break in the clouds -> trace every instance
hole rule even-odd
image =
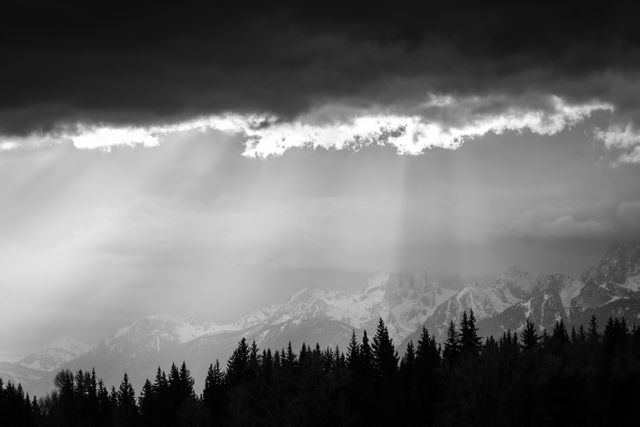
[[[431,148],[457,149],[466,141],[490,133],[497,134],[528,131],[539,135],[553,135],[585,119],[594,111],[612,111],[613,105],[595,102],[572,105],[557,97],[548,98],[535,109],[530,105],[519,105],[510,99],[432,97],[415,107],[412,115],[381,111],[357,111],[343,112],[337,117],[325,118],[332,108],[311,112],[290,122],[267,116],[251,116],[235,115],[215,116],[163,126],[136,127],[88,126],[81,125],[54,133],[35,134],[5,140],[0,146],[4,150],[42,147],[53,144],[68,143],[79,149],[109,149],[115,146],[157,146],[169,135],[181,132],[216,130],[241,136],[244,141],[244,156],[264,158],[273,155],[281,155],[290,148],[357,149],[371,145],[390,145],[400,154],[418,155]]]
[[[400,153],[417,154],[433,147],[454,148],[483,134],[526,131],[552,136],[601,109],[610,113],[609,122],[590,132],[622,163],[638,163],[638,123],[640,100],[636,76],[640,68],[640,34],[628,5],[556,5],[551,9],[540,4],[460,7],[446,4],[419,3],[377,9],[369,5],[326,2],[286,7],[267,5],[250,8],[215,3],[184,5],[177,9],[149,2],[98,7],[66,2],[8,2],[0,15],[0,47],[4,53],[0,84],[0,147],[6,150],[69,141],[78,148],[106,148],[119,145],[157,146],[169,132],[206,127],[244,134],[245,155],[259,157],[280,154],[292,147],[356,148],[371,144],[389,144]]]

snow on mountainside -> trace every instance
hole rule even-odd
[[[217,358],[224,364],[239,340],[244,337],[250,342],[255,340],[259,347],[282,348],[290,342],[297,348],[304,342],[310,345],[337,346],[345,349],[354,328],[359,334],[364,327],[373,333],[379,317],[384,319],[396,344],[414,331],[434,311],[437,306],[455,293],[427,280],[426,276],[383,274],[370,279],[361,292],[351,293],[319,288],[307,288],[296,293],[285,303],[258,310],[229,325],[220,325],[168,315],[154,315],[138,320],[123,328],[97,345],[93,350],[63,366],[72,370],[96,368],[96,372],[109,385],[117,385],[126,370],[135,386],[140,387],[145,378],[155,375],[155,369],[159,366],[166,370],[172,362],[186,361],[197,380],[196,388],[200,387],[209,364]]]
[[[425,321],[424,326],[439,339],[443,338],[450,321],[459,322],[464,311],[473,310],[477,320],[488,318],[498,315],[513,305],[525,300],[533,291],[537,283],[538,276],[512,267],[490,286],[480,286],[475,283],[467,286],[436,308],[433,314]]]
[[[50,372],[56,370],[64,363],[76,358],[90,350],[92,346],[83,342],[78,339],[73,337],[66,336],[57,339],[51,342],[41,349],[34,353],[18,361],[17,364],[33,370]]]
[[[290,322],[297,324],[309,319],[324,318],[338,321],[357,329],[373,329],[379,318],[383,319],[388,327],[392,338],[398,342],[410,334],[432,314],[438,305],[452,296],[456,292],[442,288],[424,276],[393,274],[382,274],[370,279],[362,291],[355,293],[350,293],[321,288],[306,288],[293,295],[286,303],[259,310],[244,317],[234,325],[239,329],[243,329],[267,324],[274,325]]]
[[[0,362],[0,377],[4,383],[11,382],[14,384],[20,383],[25,391],[32,396],[43,396],[53,389],[52,372],[34,370],[18,364],[9,362]]]
[[[580,281],[563,274],[551,274],[540,277],[532,291],[530,297],[509,307],[493,317],[482,319],[478,324],[482,336],[498,335],[507,330],[518,331],[522,329],[528,319],[535,323],[540,329],[552,329],[555,323],[561,320],[567,325],[571,320],[571,309],[573,301],[585,285]]]
[[[32,395],[42,396],[50,391],[53,386],[53,377],[56,371],[66,363],[84,354],[91,349],[91,346],[75,338],[66,336],[59,338],[51,342],[39,350],[14,363],[6,362],[0,362],[0,377],[5,381],[10,381],[15,384],[19,383],[23,385],[24,390]]]
[[[578,312],[599,307],[619,299],[637,298],[640,287],[640,243],[618,243],[612,245],[598,264],[586,271],[582,276],[585,287],[576,299],[574,310]]]
[[[232,325],[220,325],[191,318],[186,319],[179,316],[167,314],[155,314],[135,321],[131,324],[120,329],[113,335],[99,344],[94,350],[99,351],[107,348],[109,352],[125,353],[127,349],[133,347],[140,353],[149,352],[157,352],[192,340],[202,336],[235,329]],[[137,352],[131,355],[136,356]]]

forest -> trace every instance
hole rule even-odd
[[[400,425],[453,426],[572,426],[637,425],[636,395],[640,382],[640,327],[628,325],[623,318],[611,318],[602,326],[593,316],[589,324],[569,330],[560,320],[550,332],[542,331],[529,321],[520,333],[506,332],[500,337],[479,338],[474,313],[464,313],[459,324],[449,323],[446,341],[440,345],[424,327],[418,343],[410,342],[400,358],[382,319],[371,339],[365,330],[360,338],[354,333],[346,350],[303,345],[297,353],[290,347],[273,351],[241,340],[224,367],[216,360],[209,368],[203,393],[196,395],[194,381],[185,363],[172,365],[167,373],[158,367],[156,378],[148,379],[137,394],[125,373],[120,386],[109,389],[91,372],[61,370],[55,377],[55,391],[44,397],[32,398],[18,385],[0,382],[0,425],[15,426],[341,426]]]

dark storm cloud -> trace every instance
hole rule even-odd
[[[0,48],[3,64],[0,70],[0,133],[17,135],[52,128],[62,123],[90,122],[140,124],[181,120],[198,115],[225,112],[269,112],[287,119],[324,103],[339,103],[357,106],[390,105],[399,108],[416,105],[432,92],[468,96],[500,95],[528,100],[528,94],[554,94],[576,103],[594,98],[613,103],[619,111],[632,117],[640,102],[632,77],[640,67],[640,30],[636,22],[636,11],[609,1],[596,7],[568,3],[545,5],[539,2],[463,7],[450,2],[393,3],[378,9],[369,3],[321,2],[283,7],[213,2],[169,8],[156,2],[103,4],[94,8],[86,3],[53,2],[9,2],[0,11]]]

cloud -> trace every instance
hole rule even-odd
[[[291,148],[358,149],[370,145],[384,145],[394,147],[399,154],[418,155],[431,148],[457,149],[466,141],[491,133],[520,132],[527,131],[543,135],[553,135],[585,119],[595,111],[612,111],[613,105],[594,101],[582,104],[571,104],[558,97],[550,97],[538,105],[501,99],[469,97],[459,98],[432,95],[424,102],[405,112],[355,109],[327,119],[327,109],[311,112],[292,121],[287,121],[266,115],[244,115],[232,114],[202,118],[163,126],[133,127],[94,126],[80,125],[50,134],[32,134],[25,137],[15,137],[1,142],[0,148],[7,150],[25,147],[38,147],[63,142],[71,143],[75,148],[108,150],[116,146],[136,146],[155,147],[169,135],[179,132],[212,130],[241,135],[245,141],[244,156],[258,158],[281,155]]]
[[[366,110],[389,109],[388,115],[419,117],[427,124],[432,122],[415,109],[428,93],[441,94],[444,105],[426,105],[425,110],[446,107],[447,98],[480,100],[487,113],[505,107],[483,101],[487,99],[518,102],[521,97],[531,96],[549,99],[556,95],[568,105],[583,105],[597,99],[627,113],[640,110],[640,93],[620,88],[633,83],[640,68],[637,15],[625,5],[624,11],[609,3],[594,7],[580,7],[581,19],[575,19],[575,6],[568,4],[556,5],[552,12],[536,3],[524,8],[509,5],[468,7],[443,3],[418,3],[389,8],[321,2],[283,8],[267,4],[249,9],[238,4],[182,4],[177,8],[144,2],[139,6],[112,5],[108,8],[33,1],[7,3],[0,12],[0,44],[4,66],[0,70],[0,133],[6,137],[23,137],[37,133],[49,134],[79,123],[89,128],[136,129],[189,121],[197,117],[222,117],[229,114],[274,116],[288,124],[329,104]],[[77,145],[100,145],[104,131]],[[442,138],[449,140],[467,132],[444,130]],[[147,136],[124,133],[113,138],[142,140]],[[417,132],[435,132],[421,127]]]
[[[596,129],[593,135],[604,143],[606,148],[618,154],[617,163],[640,163],[640,133],[630,122],[625,125],[615,124],[605,129]]]
[[[543,237],[559,238],[576,237],[582,238],[599,237],[609,234],[613,231],[612,225],[607,222],[602,222],[590,219],[586,220],[576,220],[572,215],[565,215],[540,224],[540,232]]]

